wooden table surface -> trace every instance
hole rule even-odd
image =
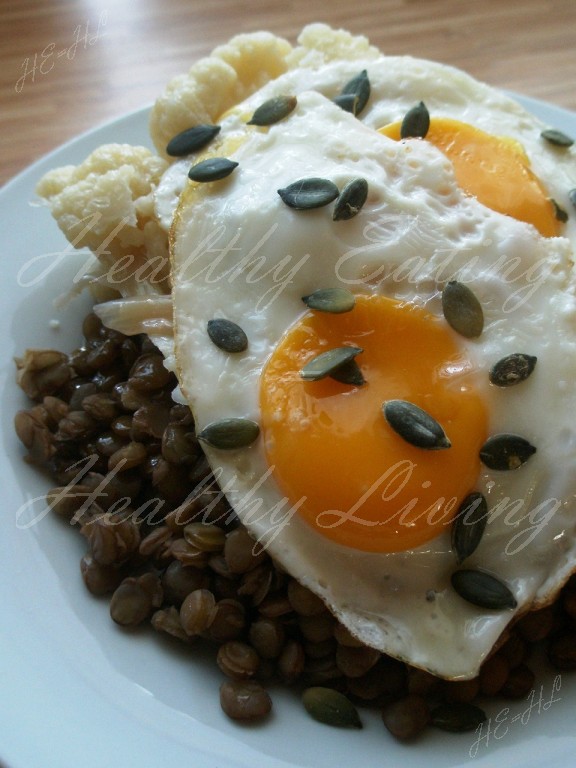
[[[265,28],[294,42],[302,26],[315,20],[369,35],[371,42],[390,54],[411,54],[455,65],[490,83],[576,111],[576,0],[354,0],[112,0],[0,0],[0,185],[36,159],[79,133],[152,102],[172,76],[187,70],[193,62],[236,33]]]

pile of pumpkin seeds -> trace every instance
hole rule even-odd
[[[530,661],[536,643],[545,644],[551,664],[561,671],[576,668],[576,578],[569,581],[554,604],[525,616],[514,625],[473,681],[444,681],[361,644],[329,613],[321,601],[275,564],[266,551],[254,550],[254,542],[218,491],[195,433],[189,409],[170,400],[175,380],[163,367],[161,355],[146,337],[127,337],[106,328],[91,314],[83,321],[85,343],[69,355],[54,350],[34,351],[21,364],[21,385],[31,401],[30,407],[15,414],[15,429],[27,452],[26,460],[47,471],[55,486],[47,493],[47,502],[54,514],[68,521],[87,541],[80,572],[89,592],[98,599],[109,599],[110,615],[119,630],[150,627],[187,647],[192,660],[198,647],[213,647],[215,662],[222,674],[220,705],[231,719],[265,720],[272,707],[270,685],[285,684],[302,703],[302,711],[331,727],[361,728],[365,709],[380,711],[384,727],[399,740],[412,740],[429,726],[450,731],[474,730],[483,719],[485,702],[491,698],[524,699],[536,684]],[[473,545],[465,539],[473,525],[454,533],[462,559]],[[483,501],[474,496],[467,500],[466,514],[483,519]],[[118,502],[127,496],[132,500],[128,508]]]

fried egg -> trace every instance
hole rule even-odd
[[[205,438],[205,451],[218,482],[243,524],[286,570],[323,599],[335,616],[362,642],[449,680],[473,678],[510,622],[527,610],[547,603],[576,566],[576,429],[570,417],[576,403],[576,309],[573,268],[574,223],[558,221],[557,207],[569,209],[568,191],[576,185],[574,155],[546,144],[540,136],[542,126],[511,99],[450,68],[405,57],[379,57],[288,71],[222,117],[220,134],[205,154],[174,163],[157,192],[157,210],[171,232],[175,348],[179,386],[191,407],[201,437],[231,419],[257,426],[249,445],[221,447]],[[357,178],[367,182],[367,199],[351,219],[333,220],[334,202],[303,210],[289,206],[278,192],[307,179],[329,180],[339,193]],[[385,404],[400,401],[423,410],[443,429],[450,446],[434,451],[414,444],[396,431],[385,415]],[[471,492],[482,493],[488,507],[486,529],[475,551],[460,564],[452,542],[453,519]],[[490,574],[511,591],[515,606],[497,609],[476,606],[455,590],[451,576],[463,568]],[[447,284],[466,285],[483,309],[483,332],[472,338],[455,331],[441,300]],[[480,454],[492,436],[518,435],[536,450],[520,467],[490,469]],[[363,380],[340,381],[330,375],[308,381],[302,370],[326,351],[351,348]],[[495,386],[488,374],[496,362],[517,353],[538,358],[533,374],[513,387]],[[333,101],[346,83],[365,68],[371,84],[370,101],[359,116],[348,113]],[[277,95],[297,95],[294,111],[271,126],[247,125],[258,105]],[[226,178],[201,183],[186,179],[189,166],[210,155],[238,163]],[[215,344],[207,329],[211,320],[230,320],[246,333],[247,348],[232,353]],[[400,139],[399,126],[406,112],[423,100],[431,116],[430,137]],[[354,307],[340,313],[310,308],[302,298],[336,287],[354,295]]]

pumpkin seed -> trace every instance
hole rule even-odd
[[[555,199],[551,198],[551,202],[553,206],[554,210],[555,218],[562,223],[566,223],[568,220],[568,214],[565,209],[563,209]]]
[[[351,361],[357,355],[363,351],[361,348],[353,346],[346,346],[331,349],[318,355],[311,360],[301,369],[300,374],[303,379],[307,381],[316,381],[331,375],[341,366]]]
[[[464,702],[441,704],[432,710],[430,722],[436,727],[446,731],[455,732],[464,732],[476,730],[480,724],[486,721],[487,717],[484,711],[479,707],[470,703]]]
[[[357,107],[358,101],[358,96],[354,94],[340,94],[333,99],[333,101],[336,105],[341,107],[345,111],[355,115]]]
[[[507,387],[515,385],[525,380],[531,375],[534,370],[537,360],[535,356],[528,355],[521,353],[513,353],[499,360],[491,369],[489,373],[489,379],[492,384],[501,387]]]
[[[352,104],[352,109],[346,111],[350,111],[357,117],[364,109],[370,97],[371,87],[368,75],[367,70],[363,70],[348,82],[341,91],[340,97],[352,96],[354,100]]]
[[[392,428],[407,442],[414,446],[431,450],[445,449],[451,447],[451,443],[439,423],[425,411],[414,404],[403,400],[391,400],[384,403],[382,407],[384,416]]]
[[[576,207],[576,188],[569,190],[568,196],[573,206]]]
[[[368,184],[366,180],[362,178],[356,178],[349,182],[344,188],[340,194],[336,202],[333,214],[333,221],[344,220],[349,220],[358,214],[366,201],[368,193]]]
[[[573,145],[574,141],[572,138],[563,132],[556,129],[546,129],[541,132],[541,137],[551,144],[555,146],[567,148]]]
[[[297,98],[294,96],[281,95],[281,96],[271,98],[266,101],[257,108],[248,122],[247,125],[266,126],[271,125],[278,122],[289,115],[295,108],[297,104]]]
[[[481,460],[489,469],[506,471],[517,469],[523,464],[536,452],[536,448],[526,439],[515,434],[503,433],[492,436],[488,439],[482,447],[479,454]]]
[[[405,115],[402,121],[401,126],[400,135],[402,139],[411,138],[425,138],[428,132],[430,124],[430,116],[427,108],[422,100],[417,105],[409,110]]]
[[[172,138],[168,143],[166,148],[166,152],[169,156],[178,157],[182,157],[197,151],[207,145],[220,131],[220,126],[216,125],[201,124],[185,130]]]
[[[512,609],[517,606],[517,601],[509,588],[502,582],[494,576],[486,572],[472,569],[462,569],[454,572],[451,577],[451,582],[454,589],[463,599],[472,604],[482,608],[499,610]]]
[[[361,386],[366,383],[362,372],[355,359],[341,365],[330,374],[330,377],[338,382],[355,386]]]
[[[473,492],[466,497],[461,504],[452,526],[452,546],[456,553],[459,564],[475,551],[481,540],[487,523],[488,508],[486,499],[481,492]]]
[[[238,165],[237,162],[224,158],[216,157],[218,158],[210,158],[200,162],[191,167],[187,175],[191,180],[199,182],[209,182],[219,180],[224,178],[231,174]]]
[[[260,433],[259,425],[255,422],[246,418],[232,417],[210,423],[197,435],[198,439],[216,448],[224,450],[231,450],[248,446],[256,440]]]
[[[301,210],[317,208],[327,205],[338,197],[339,193],[338,187],[331,181],[323,178],[312,177],[299,180],[282,189],[278,189],[278,193],[285,204],[292,208]]]
[[[316,720],[325,724],[337,727],[362,728],[362,724],[356,708],[345,695],[333,689],[319,686],[314,686],[305,690],[302,696],[304,706],[308,713]]]
[[[480,303],[472,291],[464,283],[454,280],[448,282],[445,286],[442,293],[442,307],[444,316],[450,326],[458,333],[467,338],[476,338],[481,335],[484,322],[483,311]]]
[[[208,321],[207,326],[207,331],[210,338],[216,346],[226,352],[233,353],[243,352],[247,347],[248,343],[247,336],[241,327],[232,321],[222,318],[216,318]]]
[[[349,290],[340,287],[325,289],[319,289],[306,296],[302,297],[302,300],[307,307],[314,310],[337,314],[350,311],[354,308],[355,302],[355,297]]]

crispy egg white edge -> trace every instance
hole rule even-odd
[[[395,616],[385,604],[382,609],[390,617],[376,622],[376,630],[368,609],[363,615],[358,612],[352,614],[353,631],[366,641],[400,657],[406,658],[412,663],[451,677],[472,676],[479,662],[487,653],[509,619],[509,615],[486,615],[458,600],[456,613],[460,629],[475,627],[474,632],[479,634],[481,626],[485,640],[479,659],[472,660],[464,658],[462,665],[449,663],[447,668],[431,662],[428,656],[428,647],[420,648],[413,646],[414,638],[409,638],[410,630],[403,625],[402,616]],[[349,579],[350,607],[335,606],[330,591],[330,569],[316,585],[301,575],[312,571],[310,566],[316,566],[321,572],[332,558],[334,549],[340,549],[338,556],[344,564],[352,559],[356,564],[360,559],[366,572],[372,570],[374,557],[370,555],[359,555],[330,544],[326,547],[330,554],[320,559],[315,546],[301,545],[300,554],[306,566],[303,570],[293,565],[291,553],[273,541],[268,544],[272,554],[282,562],[285,567],[322,595],[333,608],[341,620],[345,620],[344,611],[352,610],[351,605],[357,602],[354,596],[357,590],[361,590],[361,594],[366,595],[366,585],[361,577]],[[530,227],[514,222],[512,229],[520,234],[521,249],[524,259],[526,251],[525,244],[530,242],[534,253],[545,255],[550,264],[554,264],[553,275],[548,278],[560,292],[567,290],[572,281],[570,258],[570,250],[568,244],[562,241],[551,241],[547,243],[536,236]],[[441,540],[435,541],[432,546],[422,548],[421,552],[409,553],[393,556],[399,565],[399,571],[416,593],[422,596],[421,581],[426,582],[429,589],[433,580],[429,578],[429,553],[434,550],[446,565],[453,567],[452,557],[445,536]],[[243,488],[230,489],[228,494],[233,505],[241,505],[242,500],[251,489],[251,483],[259,476],[254,466],[259,466],[260,470],[264,469],[258,447],[254,446],[246,452],[240,452],[234,457],[226,456],[226,464],[231,460],[231,465],[226,471],[228,480],[233,483],[238,476],[239,471],[247,471],[248,479]],[[444,613],[450,614],[450,610],[445,603],[446,588],[445,583],[439,583],[433,611],[429,605],[423,606],[428,610],[423,624],[420,616],[416,617],[415,625],[428,630],[434,639],[432,645],[442,644],[447,639],[435,629],[439,623],[438,615]],[[459,200],[458,204],[468,210],[472,208],[471,220],[485,221],[487,219],[496,222],[493,234],[495,238],[494,242],[502,244],[510,240],[510,220],[497,215],[486,214],[485,209],[474,201],[466,200]],[[185,374],[181,374],[183,384],[191,396],[191,403],[194,411],[200,419],[200,427],[203,419],[207,420],[212,417],[209,404],[205,413],[204,404],[198,403],[198,394],[191,394],[196,388],[196,382],[190,381]],[[321,108],[332,111],[330,118],[349,132],[349,136],[355,136],[361,125],[354,119],[338,110],[338,115],[334,110],[334,106],[323,103]],[[488,324],[488,330],[494,327],[494,339],[490,347],[495,352],[500,349],[504,350],[506,344],[515,341],[506,330],[505,323],[500,329],[495,316],[493,322]],[[252,360],[247,369],[257,373],[277,339],[272,338],[268,347],[263,343],[252,352]],[[555,318],[556,324],[562,329],[567,322],[573,321],[573,307],[570,301],[561,294],[560,305],[564,300],[565,306],[560,306]],[[221,360],[213,363],[215,372],[214,385],[220,387],[231,369],[238,361]],[[537,593],[536,580],[546,585],[553,576],[540,574],[538,579],[533,579],[534,573],[529,573],[530,587],[522,597],[522,605],[526,606]],[[391,579],[390,575],[385,573],[381,583],[377,585],[376,592],[386,588],[391,595],[402,588],[396,579]],[[283,298],[290,302],[291,308],[286,314],[295,319],[294,310],[298,307],[297,312],[301,312],[300,303],[301,291],[294,291],[290,297],[287,290]],[[449,173],[446,162],[428,147],[426,161],[443,168],[443,173]],[[527,382],[523,385],[526,398],[531,386],[535,391],[532,407],[538,410],[540,395],[535,385],[534,382]],[[222,453],[208,450],[209,457],[216,467],[223,464]],[[290,522],[290,529],[294,531],[294,538],[298,538],[302,523],[294,517]],[[526,342],[530,342],[534,338],[533,333],[539,329],[539,323],[535,321],[525,335]],[[303,102],[298,109],[312,108],[311,99],[322,100],[315,95],[303,97]],[[565,553],[559,556],[568,562],[567,566],[560,564],[559,571],[571,568],[572,553]],[[259,536],[265,531],[264,522],[257,526],[253,521],[247,525]],[[221,309],[229,315],[235,303],[223,298]],[[489,303],[492,292],[497,286],[498,280],[487,281],[489,295],[484,297]],[[455,649],[451,662],[466,650],[467,644],[464,639],[463,647]],[[199,233],[195,230],[189,234],[193,242],[189,244],[189,248],[197,245]],[[195,312],[201,309],[202,297],[195,296],[192,304],[195,308]],[[311,275],[309,283],[312,289],[317,287],[319,276]],[[567,435],[564,440],[569,446],[569,450],[573,453],[573,435]],[[180,277],[176,278],[175,300],[177,304],[180,296],[179,282]],[[361,144],[362,148],[369,139],[367,132],[362,128]],[[380,136],[378,151],[387,146],[386,151],[393,151]],[[560,550],[565,544],[566,536],[560,532],[558,540]],[[207,386],[203,372],[203,381],[198,381],[198,386],[210,391],[212,386]],[[563,387],[568,385],[570,371],[566,371],[566,375],[562,377]],[[510,404],[507,398],[501,409],[509,413]],[[182,334],[183,329],[179,327],[180,322],[177,317],[177,340]],[[534,461],[534,472],[543,452],[540,446],[538,459]],[[502,573],[502,557],[494,569]],[[515,478],[517,485],[522,485],[521,476],[519,472]],[[484,549],[493,537],[488,535],[483,543]],[[195,332],[201,339],[203,332],[202,328],[196,328]],[[318,217],[316,213],[306,212],[308,218]],[[558,250],[550,245],[553,242],[561,244]],[[181,365],[186,359],[185,355],[179,354]],[[423,290],[424,294],[431,289],[428,283]],[[546,570],[549,560],[538,569]],[[273,135],[276,131],[271,127],[267,136]],[[275,312],[279,309],[280,297],[275,305]],[[236,155],[242,160],[242,147]],[[226,414],[219,412],[214,416],[219,418]],[[542,466],[541,470],[546,476],[547,468]],[[378,594],[370,596],[378,602]],[[374,70],[374,63],[369,63],[370,69]],[[497,393],[497,397],[503,397],[505,393]],[[287,214],[285,210],[278,208],[282,214]],[[433,275],[433,262],[429,270]],[[491,488],[492,499],[496,492]],[[200,262],[195,262],[195,268],[200,266]],[[452,193],[458,197],[458,189]],[[251,299],[258,299],[258,295],[253,295]],[[475,667],[471,673],[470,663]],[[178,251],[178,237],[175,244]],[[291,123],[287,122],[282,131]],[[372,70],[370,78],[375,78]],[[498,426],[498,431],[502,431],[502,427]],[[345,621],[349,627],[351,621]],[[386,555],[383,560],[390,560]],[[263,496],[264,489],[259,490]],[[482,555],[479,549],[478,558]],[[567,358],[566,349],[563,354]],[[291,217],[294,212],[288,212]],[[242,375],[247,375],[245,369]],[[248,407],[246,414],[251,411]],[[402,151],[398,147],[395,151]],[[437,297],[431,301],[437,301]],[[317,221],[315,227],[317,232]],[[484,478],[485,483],[489,481]],[[179,244],[185,247],[184,243]]]

